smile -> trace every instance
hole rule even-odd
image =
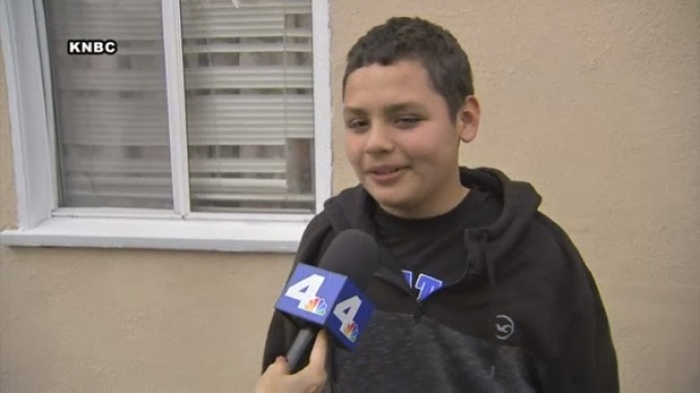
[[[405,171],[406,168],[398,167],[382,167],[378,168],[374,168],[369,171],[370,178],[376,183],[383,185],[388,185],[398,180],[402,175]]]
[[[373,174],[377,174],[381,175],[388,174],[392,173],[397,172],[401,169],[397,167],[398,168],[393,168],[381,169],[373,171],[372,172]]]

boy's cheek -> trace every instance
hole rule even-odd
[[[346,158],[353,168],[359,176],[361,170],[362,164],[362,149],[355,145],[346,144]]]

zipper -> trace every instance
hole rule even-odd
[[[420,322],[425,310],[425,302],[423,301],[416,301],[416,310],[413,316],[415,321],[416,322]]]

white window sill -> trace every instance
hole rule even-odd
[[[46,220],[33,229],[13,229],[0,232],[0,245],[31,247],[83,247],[194,250],[241,252],[263,252],[292,253],[296,251],[307,222],[242,222],[202,220],[156,219],[86,218],[55,217]]]

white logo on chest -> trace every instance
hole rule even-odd
[[[514,323],[512,319],[506,315],[497,315],[495,323],[495,335],[498,339],[503,340],[507,339],[514,333],[515,327]]]

